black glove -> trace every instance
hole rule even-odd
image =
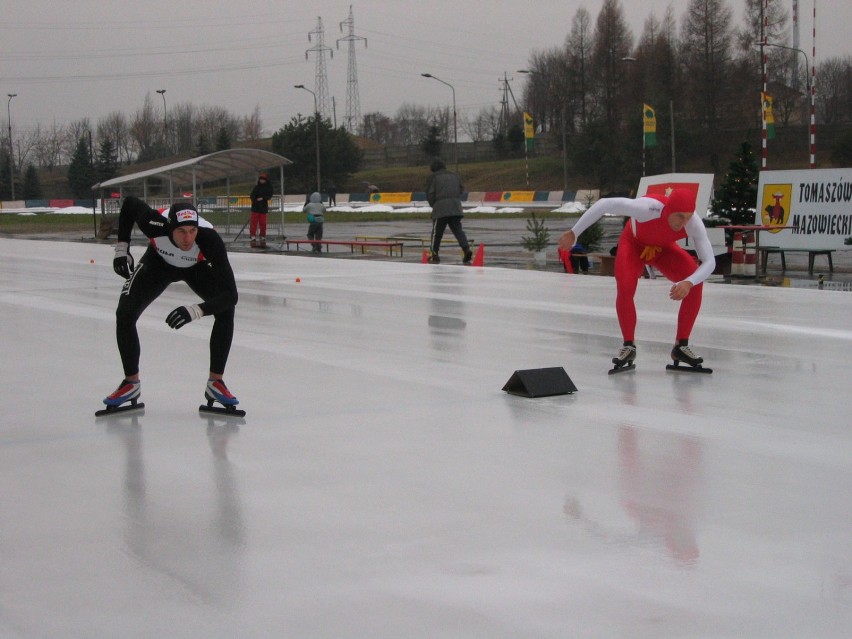
[[[118,242],[115,248],[113,266],[115,273],[124,278],[129,279],[134,269],[134,260],[129,251],[129,242]]]
[[[166,322],[171,328],[178,329],[190,322],[202,318],[204,314],[199,305],[195,304],[194,305],[177,307],[167,315]]]

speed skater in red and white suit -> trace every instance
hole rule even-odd
[[[668,197],[654,194],[633,199],[625,198],[608,198],[599,200],[584,213],[571,229],[559,237],[559,248],[569,252],[581,234],[605,214],[628,217],[618,243],[615,264],[615,275],[617,286],[616,310],[624,342],[619,358],[635,359],[635,332],[637,320],[634,298],[639,278],[648,264],[674,283],[668,295],[672,300],[681,302],[678,317],[675,349],[683,348],[686,362],[690,358],[700,363],[688,349],[688,340],[700,309],[704,282],[715,269],[715,257],[702,220],[694,215],[695,195],[684,189],[673,189]],[[698,256],[698,262],[676,242],[688,237]]]

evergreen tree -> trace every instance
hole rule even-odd
[[[425,137],[420,140],[420,147],[424,154],[431,158],[438,157],[441,155],[443,140],[440,133],[440,128],[436,125],[431,125],[429,128]]]
[[[25,171],[22,194],[23,199],[38,199],[42,197],[42,190],[36,168],[30,163]]]
[[[97,182],[95,169],[88,141],[86,135],[82,135],[79,139],[68,169],[68,181],[72,194],[77,198],[85,198],[92,197],[91,187]]]
[[[207,137],[202,133],[197,138],[194,150],[194,156],[198,157],[209,154],[212,150],[209,144]]]
[[[316,189],[316,128],[314,116],[305,118],[299,114],[272,136],[272,151],[293,161],[292,165],[285,166],[283,171],[285,179],[289,178],[294,185],[295,192],[310,193]],[[333,128],[328,120],[319,119],[320,156],[321,174],[324,182],[331,180],[339,185],[345,183],[360,167],[362,155],[353,138],[343,127]]]
[[[103,138],[99,144],[98,155],[94,166],[96,182],[101,182],[115,177],[117,173],[118,165],[117,153],[113,144],[109,138]]]
[[[216,142],[216,151],[226,150],[231,148],[231,139],[230,135],[225,127],[220,127],[217,135]]]
[[[759,173],[757,161],[749,143],[744,141],[740,147],[736,157],[729,165],[728,171],[721,186],[718,190],[711,207],[713,216],[728,218],[734,225],[753,224],[755,219],[755,209],[757,201],[757,188]]]
[[[11,189],[9,159],[9,154],[8,150],[1,147],[5,145],[0,145],[0,199],[7,200],[11,198]]]
[[[522,126],[516,123],[508,127],[506,135],[506,140],[508,147],[509,154],[513,157],[521,157],[523,156],[526,140]]]

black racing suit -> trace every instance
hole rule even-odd
[[[224,242],[214,229],[200,226],[192,250],[184,252],[177,248],[171,240],[167,218],[138,198],[127,196],[122,205],[119,220],[118,241],[129,243],[134,222],[150,240],[150,245],[122,289],[116,313],[116,336],[125,376],[132,376],[139,372],[140,346],[136,323],[142,312],[172,283],[183,280],[203,301],[199,306],[205,315],[214,315],[214,322],[210,338],[210,372],[223,375],[233,338],[235,309],[238,297],[234,275],[228,259]]]

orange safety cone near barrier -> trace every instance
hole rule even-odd
[[[427,264],[429,260],[429,252],[428,250],[424,250],[422,254],[421,263],[423,264]]]
[[[743,239],[742,233],[734,233],[733,248],[731,259],[731,276],[740,276],[744,275],[745,268],[744,270],[745,259]]]
[[[480,267],[484,266],[484,244],[479,244],[475,255],[472,262],[472,266],[476,266]]]
[[[573,268],[571,264],[571,252],[563,249],[558,249],[558,257],[563,266],[566,273],[572,274],[574,273]]]

